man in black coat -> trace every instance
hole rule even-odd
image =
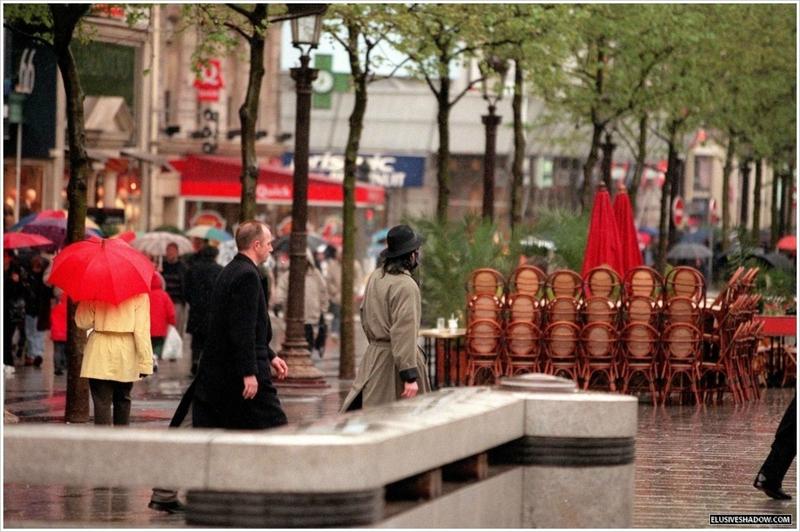
[[[187,332],[191,334],[192,367],[191,374],[196,375],[199,361],[206,343],[208,332],[208,315],[212,293],[216,279],[223,269],[215,260],[218,253],[217,249],[209,245],[205,245],[197,253],[186,273],[184,281],[185,299],[189,306],[188,319],[186,327]]]
[[[272,332],[264,293],[257,265],[265,261],[272,250],[272,234],[265,224],[255,221],[241,223],[236,234],[238,254],[220,273],[215,284],[209,308],[207,340],[196,378],[192,416],[194,427],[241,429],[264,429],[286,424],[287,419],[271,381],[270,367],[274,370],[279,381],[286,377],[288,370],[286,363],[269,348]]]
[[[790,500],[791,496],[782,489],[782,482],[796,455],[797,438],[796,423],[796,394],[783,416],[776,431],[775,437],[769,454],[760,469],[754,482],[754,487],[762,491],[771,498],[781,500]]]

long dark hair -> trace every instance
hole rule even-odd
[[[416,250],[397,257],[387,258],[382,254],[380,258],[379,267],[382,267],[384,274],[398,275],[406,271],[411,272],[414,268],[414,264],[411,257]]]

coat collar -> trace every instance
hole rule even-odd
[[[257,270],[258,269],[256,265],[252,259],[241,253],[237,253],[234,257],[234,259],[233,260],[247,264],[251,266],[255,269]]]

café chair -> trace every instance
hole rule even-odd
[[[466,376],[468,385],[474,385],[480,373],[488,373],[492,378],[493,382],[503,374],[502,367],[502,329],[497,321],[485,319],[478,319],[469,324],[466,334]]]
[[[580,343],[582,355],[581,360],[581,370],[584,390],[588,390],[593,376],[598,373],[605,376],[609,391],[616,392],[617,368],[617,353],[618,337],[615,327],[608,323],[602,322],[593,322],[584,326],[581,332]]]
[[[582,290],[582,279],[577,273],[571,270],[561,269],[553,272],[549,277],[547,282],[548,292],[548,298],[553,299],[560,297],[565,297],[578,298]]]
[[[653,405],[657,405],[659,400],[658,389],[658,370],[657,366],[660,340],[658,331],[652,326],[644,322],[633,322],[626,325],[622,332],[620,345],[621,353],[621,378],[622,384],[621,393],[628,394],[634,376],[638,374],[642,376],[650,392]]]
[[[511,321],[506,330],[505,336],[506,352],[506,376],[512,376],[519,373],[540,372],[541,332],[537,326],[527,320]]]
[[[661,377],[664,383],[664,387],[662,395],[662,406],[668,400],[673,389],[681,392],[681,400],[686,392],[691,391],[699,405],[700,401],[698,384],[700,379],[699,360],[701,333],[695,326],[687,323],[675,323],[668,326],[662,336],[662,344],[664,360],[664,364]],[[686,383],[673,388],[675,377],[680,377],[681,382],[686,378]]]
[[[548,325],[544,332],[543,339],[544,354],[546,355],[542,372],[553,375],[565,374],[574,381],[578,383],[579,371],[580,329],[574,322],[557,321]]]

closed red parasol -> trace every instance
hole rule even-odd
[[[610,197],[605,185],[601,183],[595,196],[589,226],[582,270],[583,277],[593,268],[601,266],[609,266],[621,276],[623,273],[621,261],[621,255],[622,249]]]
[[[96,300],[117,304],[135,295],[149,292],[154,266],[143,254],[121,239],[102,239],[95,236],[86,240],[68,245],[55,258],[49,282],[63,289],[66,294],[75,301]]]
[[[639,247],[636,228],[634,224],[631,203],[624,185],[620,185],[613,202],[613,209],[621,247],[621,266],[624,270],[618,273],[623,276],[630,270],[643,264],[642,256]]]

